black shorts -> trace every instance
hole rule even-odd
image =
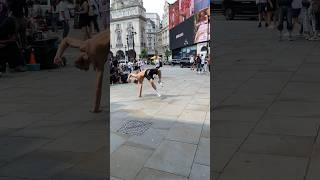
[[[292,9],[292,17],[294,18],[298,18],[300,14],[301,10],[300,8],[296,9]]]
[[[150,82],[151,79],[154,80],[153,76],[156,75],[158,75],[159,71],[160,70],[156,69],[152,68],[154,69],[147,69],[145,72],[144,77],[147,78]]]
[[[86,14],[80,14],[79,19],[79,25],[82,29],[82,27],[87,27],[85,26],[89,27],[90,25],[90,17]]]
[[[266,12],[267,8],[266,10],[267,6],[267,3],[258,3],[257,5],[258,9],[258,13],[261,13]]]
[[[150,74],[150,70],[149,69],[145,71],[144,77],[148,79],[150,82],[151,79],[154,80],[153,76]]]

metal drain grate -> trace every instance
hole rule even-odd
[[[147,122],[135,120],[131,120],[127,122],[116,132],[119,132],[127,135],[134,136],[132,135],[140,136],[149,129],[152,124],[151,122]]]

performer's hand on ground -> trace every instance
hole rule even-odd
[[[63,64],[63,61],[61,57],[56,56],[54,59],[54,64],[61,65]]]

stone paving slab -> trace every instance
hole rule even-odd
[[[297,157],[309,157],[312,151],[312,146],[314,141],[314,137],[306,137],[278,135],[258,134],[251,134],[243,145],[240,151],[241,152],[253,153],[266,154],[279,155]]]
[[[208,166],[198,164],[194,163],[191,171],[190,178],[188,179],[193,180],[210,180],[210,167]]]
[[[198,145],[198,150],[197,150],[194,162],[203,165],[210,166],[210,139],[206,138],[200,138],[199,147]]]
[[[198,144],[201,133],[202,127],[201,125],[189,124],[185,123],[181,123],[177,122],[179,123],[175,123],[168,133],[166,139],[174,141],[189,143],[194,144]]]
[[[318,50],[320,46],[318,42],[310,42],[299,38],[292,42],[285,41],[278,42],[277,32],[266,28],[256,29],[256,21],[248,21],[238,20],[225,22],[222,16],[217,16],[218,20],[214,21],[215,25],[214,34],[216,34],[215,45],[215,60],[216,78],[213,86],[215,90],[214,97],[216,97],[213,124],[213,134],[219,135],[212,140],[214,149],[212,157],[214,162],[213,173],[217,180],[231,180],[235,179],[244,180],[258,179],[263,180],[287,180],[301,180],[310,178],[316,179],[318,175],[317,171],[318,165],[317,150],[315,140],[318,136],[319,121],[319,94],[317,90],[319,85],[319,54]],[[242,135],[232,132],[241,132],[241,123],[253,124],[251,129],[247,131],[248,138],[244,138],[245,130]],[[227,123],[234,124],[234,128],[228,127]],[[238,33],[233,33],[236,28]],[[223,139],[221,135],[228,137]],[[227,32],[229,36],[224,36]]]
[[[169,173],[157,170],[148,168],[143,168],[139,173],[135,179],[138,180],[187,180],[187,178],[182,176],[178,176],[174,174]]]
[[[110,155],[110,168],[111,176],[127,180],[134,179],[134,178],[143,167],[145,163],[145,162],[152,153],[152,150],[144,149],[136,147],[131,146],[123,145],[116,151]]]
[[[225,169],[224,173],[219,176],[219,180],[232,180],[236,179],[241,180],[257,179],[262,180],[282,180],[287,179],[294,180],[303,179],[305,171],[305,168],[307,164],[307,158],[300,158],[284,156],[277,156],[257,154],[247,154],[239,153],[230,163],[230,165]]]
[[[260,122],[254,131],[255,133],[281,135],[303,136],[316,137],[319,126],[319,119],[315,118],[301,118],[297,117],[279,116],[274,116],[270,115],[272,116],[267,116],[262,119],[261,124]],[[290,126],[287,125],[290,124]]]
[[[195,156],[196,149],[196,145],[191,144],[172,141],[163,141],[160,145],[148,160],[145,165],[145,167],[151,168],[168,172],[183,176],[188,177],[190,172],[194,156]]]

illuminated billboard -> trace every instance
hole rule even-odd
[[[169,29],[171,29],[180,23],[179,5],[179,1],[176,1],[175,3],[169,6]]]
[[[194,14],[194,0],[179,0],[179,7],[180,23],[181,23],[190,17]]]
[[[210,14],[210,8],[207,8],[202,10],[197,14],[195,16],[195,37],[194,42],[197,43],[206,41],[210,40],[210,26],[209,22]]]

